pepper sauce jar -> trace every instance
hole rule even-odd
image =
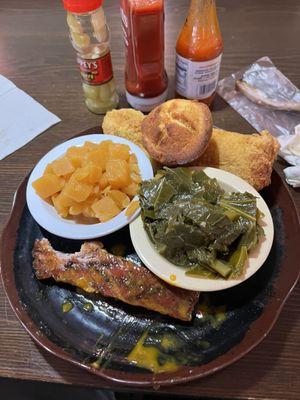
[[[98,114],[103,114],[117,107],[119,100],[114,79],[110,51],[110,35],[102,5],[104,0],[63,0],[64,7],[67,11],[67,22],[69,29],[69,34],[72,45],[76,51],[77,55],[77,61],[80,71],[86,107],[92,112]]]

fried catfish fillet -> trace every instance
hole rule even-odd
[[[193,165],[215,167],[232,173],[241,177],[253,186],[256,190],[260,190],[269,185],[271,181],[271,176],[273,165],[279,149],[279,143],[269,132],[264,131],[259,134],[252,134],[246,135],[214,128],[212,136],[207,148],[200,158],[193,163]]]
[[[47,239],[35,240],[33,252],[33,266],[37,278],[41,280],[51,278],[58,282],[64,282],[80,288],[88,293],[99,293],[104,296],[111,297],[129,304],[146,308],[185,321],[190,321],[196,303],[199,297],[199,293],[174,287],[159,279],[144,266],[135,264],[129,260],[110,254],[104,249],[101,242],[85,242],[78,253],[70,254],[62,253],[54,250]]]

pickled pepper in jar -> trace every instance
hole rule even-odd
[[[67,23],[69,28],[70,38],[72,44],[77,53],[77,61],[80,71],[86,107],[92,112],[98,114],[102,114],[117,107],[119,100],[113,75],[112,65],[110,51],[110,35],[102,5],[104,0],[63,0],[64,7],[67,11]]]
[[[191,0],[189,11],[183,27],[179,35],[176,46],[176,59],[175,88],[177,97],[181,97],[189,99],[196,99],[210,106],[214,97],[218,81],[223,48],[221,33],[219,27],[215,4],[215,0]]]

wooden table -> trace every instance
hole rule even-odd
[[[101,124],[102,119],[85,109],[74,53],[69,42],[65,20],[65,13],[59,0],[25,0],[0,0],[0,72],[61,118],[61,122],[9,157],[0,162],[0,230],[4,225],[11,208],[13,195],[19,184],[43,154],[62,141],[87,128]],[[241,360],[213,376],[177,387],[161,388],[160,392],[195,396],[243,399],[300,399],[300,341],[299,335],[300,291],[298,285],[290,296],[275,326],[264,342]],[[273,62],[300,88],[300,55],[299,48],[300,26],[300,3],[296,0],[244,0],[238,1],[218,0],[218,10],[225,48],[220,76],[225,76],[249,64],[263,55],[269,55]],[[48,354],[36,346],[18,322],[9,305],[1,285],[0,290],[0,376],[22,379],[118,389],[122,390],[118,386],[82,371]],[[188,0],[170,1],[166,2],[166,66],[171,83],[174,75],[174,47],[177,35],[187,11]],[[112,35],[112,53],[114,70],[120,93],[124,91],[123,79],[124,57],[118,2],[106,0],[105,8]],[[242,132],[252,132],[252,128],[228,106],[217,101],[213,116],[215,125]],[[300,191],[291,189],[292,194],[299,209],[300,205]],[[127,105],[122,94],[121,105]],[[278,166],[281,171],[285,163],[281,162]]]

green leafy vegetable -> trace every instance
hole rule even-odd
[[[186,168],[177,168],[173,169],[165,167],[151,180],[142,182],[140,192],[140,201],[144,225],[149,237],[161,254],[175,264],[184,267],[188,267],[187,274],[189,275],[220,279],[237,278],[243,274],[248,252],[256,246],[263,231],[258,222],[261,216],[256,204],[256,198],[249,193],[225,193],[219,185],[216,179],[211,179],[202,171],[197,171]]]
[[[220,198],[219,203],[225,210],[237,213],[237,214],[250,220],[256,222],[257,215],[256,198],[249,193],[245,192],[246,193],[230,193],[225,195]]]
[[[232,271],[230,275],[230,278],[234,279],[242,275],[244,271],[244,267],[248,257],[247,248],[247,247],[242,245],[242,246],[235,250],[230,257],[229,262],[229,263],[232,267]]]

